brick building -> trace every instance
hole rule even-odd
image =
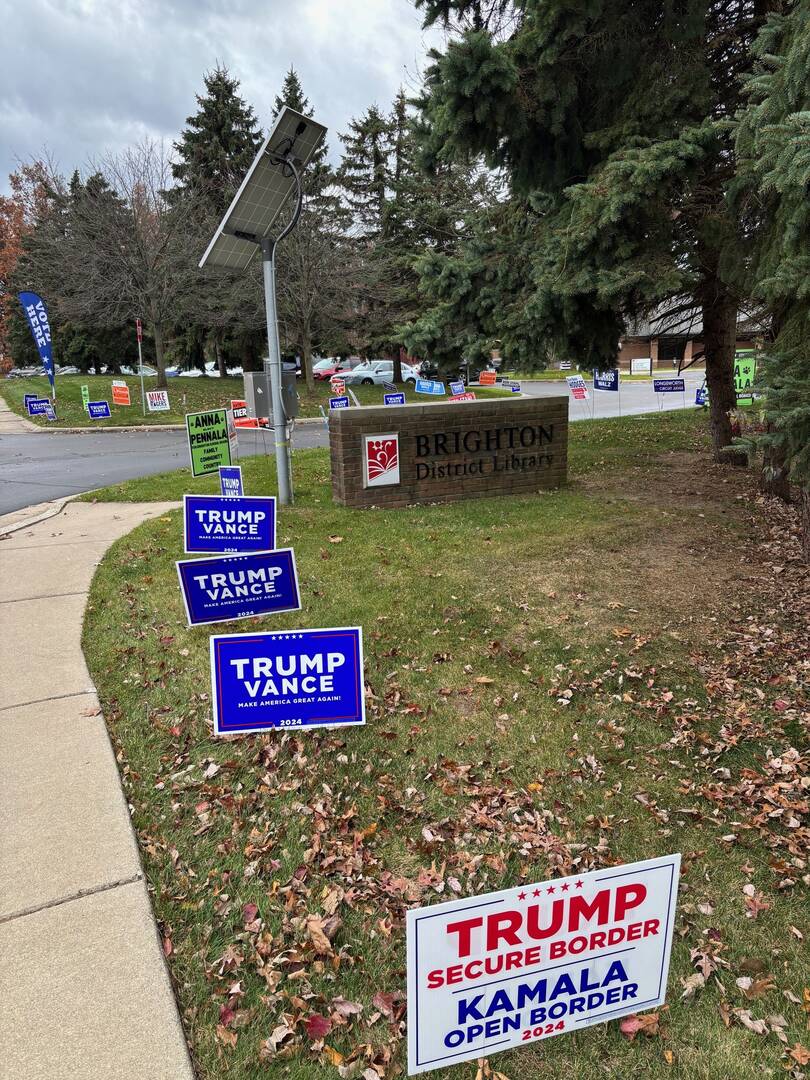
[[[629,325],[619,344],[618,365],[622,371],[630,371],[633,360],[651,358],[653,370],[678,368],[679,363],[689,364],[703,352],[701,311],[694,309],[678,308],[671,310],[662,310],[647,318],[637,320]],[[753,348],[757,339],[763,337],[764,329],[762,322],[741,311],[737,325],[736,350]],[[703,368],[703,359],[698,359],[693,366]]]

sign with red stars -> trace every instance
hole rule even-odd
[[[408,1013],[408,1073],[414,1075],[655,1007],[665,1000],[681,856],[676,854],[449,902],[407,912]]]

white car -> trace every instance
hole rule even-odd
[[[347,385],[379,385],[392,382],[394,370],[393,360],[378,360],[368,362],[355,367],[352,371],[340,374]],[[401,366],[403,380],[407,383],[415,384],[417,380],[421,377],[417,369],[403,362]]]

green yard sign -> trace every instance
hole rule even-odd
[[[231,457],[227,413],[225,409],[217,409],[186,415],[186,421],[192,472],[194,477],[216,472],[220,466],[227,466],[231,464]]]
[[[753,385],[756,372],[756,354],[752,351],[739,351],[735,353],[734,370],[734,378],[735,390],[737,397],[753,397]]]
[[[87,411],[88,402],[90,401],[89,389],[88,385],[84,384],[80,387],[81,393],[83,409]]]

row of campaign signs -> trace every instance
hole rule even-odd
[[[329,382],[335,396],[329,398],[329,410],[350,408],[350,399],[345,394],[345,380],[335,375]],[[446,396],[446,384],[440,380],[420,379],[415,380],[414,389],[416,393],[432,396]],[[448,382],[450,393],[448,397],[449,402],[460,402],[476,400],[475,393],[468,390],[461,380]],[[387,406],[398,406],[407,404],[404,392],[398,391],[395,384],[384,383],[383,403]],[[513,393],[521,393],[521,383],[503,380],[501,384],[504,389],[508,389]],[[495,385],[494,371],[492,380],[485,383],[482,372],[481,385]]]
[[[29,416],[44,415],[48,420],[56,421],[57,417],[54,403],[49,399],[26,393],[24,397],[24,405]],[[105,399],[91,402],[88,385],[81,385],[82,406],[89,418],[96,420],[111,418],[110,402]],[[151,390],[146,392],[146,402],[150,412],[169,411],[170,405],[167,390]],[[111,396],[113,405],[128,406],[132,404],[128,384],[122,380],[113,380]]]
[[[478,1058],[658,1006],[665,1000],[681,856],[677,854],[563,877],[409,910],[406,919],[408,1015],[408,1073],[413,1075]],[[365,724],[362,628],[332,627],[269,632],[255,631],[209,637],[214,728],[216,735],[242,735],[268,731],[361,725]],[[184,551],[189,557],[176,564],[190,627],[302,609],[294,550],[276,547],[276,505],[274,497],[244,495],[240,466],[220,467],[221,496],[184,496]]]

